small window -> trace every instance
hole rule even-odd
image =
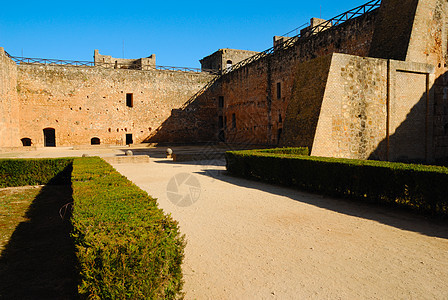
[[[100,139],[96,137],[95,137],[91,139],[91,145],[100,145]]]
[[[21,140],[22,144],[24,147],[28,147],[32,145],[32,142],[30,138],[22,138]]]
[[[282,116],[280,112],[279,117],[279,123],[282,123]]]
[[[236,116],[234,112],[232,115],[232,128],[235,129],[236,129]]]
[[[448,135],[448,123],[444,125],[444,131],[445,135]]]
[[[224,98],[223,96],[219,96],[218,99],[219,108],[223,108],[224,106]]]
[[[231,60],[227,60],[226,65],[227,68],[231,68],[233,63],[232,62]]]
[[[126,106],[129,107],[133,107],[133,93],[127,93],[126,96]]]
[[[277,144],[280,144],[282,133],[282,128],[279,128],[277,132]]]
[[[219,116],[219,120],[218,125],[221,130],[224,126],[224,121],[223,116]]]
[[[282,95],[281,97],[281,84],[279,81],[277,84],[277,99],[281,99]]]

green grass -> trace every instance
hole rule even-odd
[[[0,253],[1,253],[17,226],[22,222],[26,222],[28,219],[25,215],[30,205],[36,196],[40,193],[41,187],[22,187],[18,188],[6,188],[0,189]]]

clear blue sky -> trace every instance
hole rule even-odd
[[[229,48],[261,51],[271,47],[273,35],[281,35],[303,24],[313,17],[331,18],[350,9],[368,2],[368,0],[344,0],[340,1],[328,0],[302,1],[238,1],[233,0],[221,1],[97,1],[5,1],[1,3],[0,16],[0,45],[13,56],[20,56],[33,57],[91,61],[94,49],[99,49],[101,54],[122,58],[124,41],[124,58],[140,58],[155,53],[157,58],[157,65],[172,66],[200,67],[199,60],[221,48]]]

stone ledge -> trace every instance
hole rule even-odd
[[[149,163],[150,161],[149,156],[147,155],[138,155],[134,156],[119,156],[107,157],[103,157],[101,158],[110,164],[132,163]]]

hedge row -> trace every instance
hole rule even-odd
[[[448,215],[448,168],[442,167],[371,161],[287,155],[253,151],[247,151],[226,152],[227,170],[232,174],[264,181],[292,186],[309,191],[335,196],[341,196],[409,207],[413,209],[436,214]]]
[[[287,147],[285,148],[279,148],[267,149],[251,150],[259,153],[263,153],[280,154],[299,155],[303,155],[308,156],[309,154],[309,149],[306,147]]]
[[[70,184],[71,167],[73,159],[69,158],[65,158],[63,159],[0,159],[0,188],[33,185],[60,184]]]
[[[74,205],[72,220],[74,228],[73,236],[80,266],[81,279],[79,290],[80,296],[92,299],[169,299],[180,297],[183,283],[181,267],[185,242],[179,231],[177,222],[157,207],[156,201],[117,172],[109,165],[99,158],[89,158],[75,159],[73,166],[72,182]]]

